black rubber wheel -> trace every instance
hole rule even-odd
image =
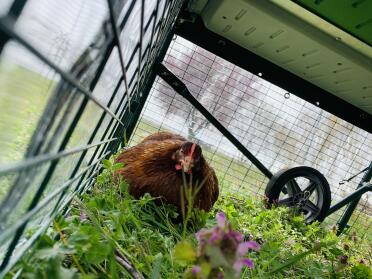
[[[320,222],[324,220],[329,209],[331,201],[331,193],[329,185],[325,177],[318,171],[310,167],[302,166],[281,170],[272,177],[266,187],[265,194],[267,196],[269,204],[273,204],[282,205],[290,207],[297,207],[304,215],[306,223],[310,223],[314,221],[318,221]]]

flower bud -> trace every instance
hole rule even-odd
[[[350,248],[350,246],[346,243],[344,243],[343,246],[344,250],[348,251]]]
[[[346,265],[348,261],[348,256],[344,255],[343,255],[339,257],[339,260],[341,264]]]

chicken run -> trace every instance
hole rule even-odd
[[[4,0],[0,5],[0,278],[26,278],[21,274],[32,266],[18,268],[19,264],[27,262],[27,253],[45,241],[45,235],[53,228],[56,232],[54,241],[67,242],[63,218],[74,216],[82,223],[95,220],[80,201],[98,195],[114,197],[98,187],[110,183],[117,186],[114,206],[119,206],[123,198],[135,215],[141,202],[146,217],[148,208],[172,222],[158,222],[159,230],[167,228],[181,238],[195,227],[192,218],[202,219],[216,210],[230,199],[249,204],[252,197],[263,199],[268,214],[277,208],[301,216],[301,226],[312,228],[320,223],[325,226],[335,225],[335,235],[348,234],[352,240],[356,239],[355,231],[370,242],[372,204],[370,198],[372,171],[372,1],[312,1],[308,0],[280,1],[226,0],[144,0],[60,1]],[[234,215],[218,212],[216,220],[204,222],[218,222],[214,228],[197,232],[198,252],[182,241],[176,246],[175,258],[184,252],[193,255],[195,263],[183,278],[235,278],[237,269],[245,277],[263,276],[252,273],[253,261],[242,254],[265,253],[265,241],[234,231]],[[150,260],[151,276],[122,250],[115,248],[112,256],[130,278],[161,278],[162,258]],[[73,249],[66,248],[62,271],[71,264],[82,274],[86,275]],[[222,251],[236,256],[209,263],[218,252],[211,243],[213,237],[224,244]],[[290,264],[271,268],[272,278],[293,278],[281,270]],[[308,251],[302,251],[301,258],[328,245],[321,242]],[[338,263],[345,266],[348,258],[340,253]],[[97,265],[92,269],[96,275],[106,267]],[[97,245],[97,256],[108,247]],[[127,213],[138,229],[138,219]],[[150,206],[148,193],[155,201]],[[89,253],[81,258],[89,261]],[[110,262],[107,255],[101,261]],[[364,269],[356,264],[351,268]]]

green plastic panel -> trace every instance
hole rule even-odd
[[[372,46],[372,0],[293,0],[297,3],[326,20],[330,22],[371,46]]]

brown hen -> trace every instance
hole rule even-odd
[[[116,162],[123,163],[124,167],[117,171],[116,175],[121,176],[129,185],[129,193],[136,198],[139,198],[148,192],[152,197],[159,197],[161,200],[174,205],[181,211],[181,191],[184,186],[182,171],[185,173],[186,181],[192,180],[191,187],[196,188],[199,184],[201,187],[194,200],[193,206],[206,211],[210,211],[217,199],[219,194],[218,181],[214,171],[208,164],[204,158],[200,146],[188,141],[184,137],[168,132],[158,132],[147,137],[139,144],[124,151],[117,157]]]

